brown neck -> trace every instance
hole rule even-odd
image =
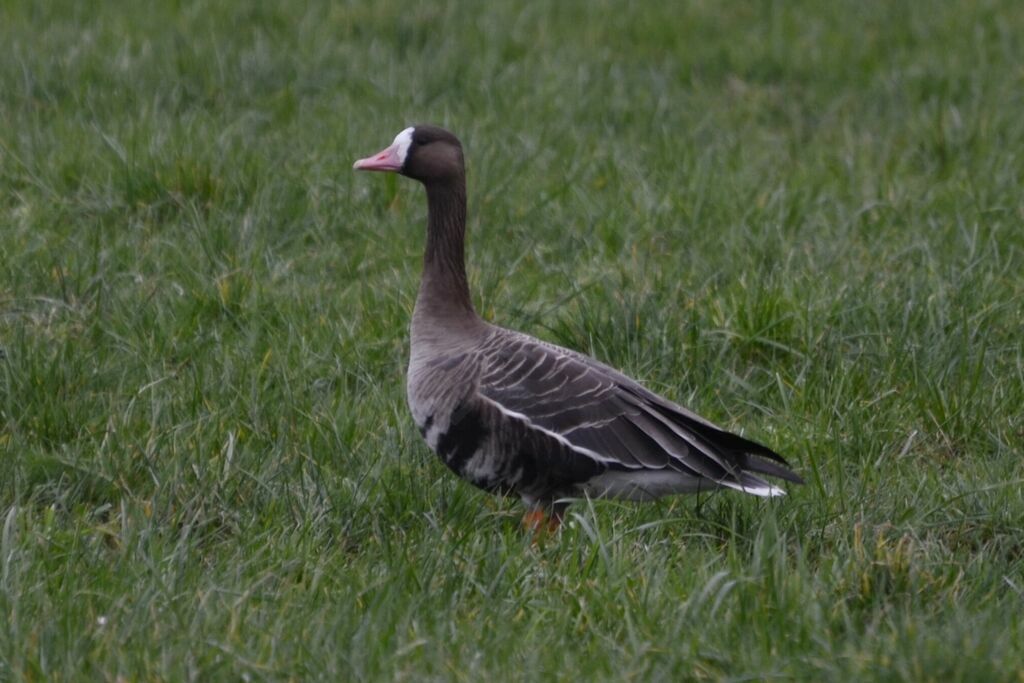
[[[416,306],[418,311],[434,317],[451,318],[476,318],[470,296],[465,268],[464,249],[466,214],[466,196],[464,175],[449,181],[425,183],[428,201],[428,220],[424,267]]]

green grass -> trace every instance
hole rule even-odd
[[[524,4],[361,2],[15,2],[0,8],[0,596],[0,680],[717,680],[1022,680],[1024,673],[1024,11],[1019,2],[641,3],[543,1]],[[730,493],[647,504],[579,503],[562,535],[534,547],[518,527],[519,503],[493,499],[454,480],[422,443],[403,405],[407,328],[418,275],[426,201],[412,181],[351,173],[350,165],[417,120],[442,123],[462,136],[470,162],[470,281],[485,317],[594,354],[669,396],[784,453],[809,482],[772,502]]]

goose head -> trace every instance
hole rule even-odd
[[[357,170],[395,172],[428,184],[439,182],[449,182],[464,174],[464,163],[461,143],[452,133],[439,127],[427,125],[417,125],[403,130],[397,135],[391,145],[369,157],[357,160],[352,167]]]

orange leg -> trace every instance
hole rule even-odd
[[[523,518],[522,523],[525,529],[534,533],[535,538],[546,532],[553,533],[559,529],[561,525],[563,515],[561,510],[556,508],[549,517],[543,508],[534,508],[526,511]]]
[[[525,512],[522,522],[523,525],[526,530],[536,533],[545,525],[546,519],[546,512],[542,509],[530,509]]]

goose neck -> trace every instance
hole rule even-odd
[[[426,184],[428,203],[428,222],[423,274],[416,306],[418,310],[436,317],[468,316],[476,318],[471,301],[465,267],[464,249],[466,218],[466,197],[464,177],[449,182]]]

